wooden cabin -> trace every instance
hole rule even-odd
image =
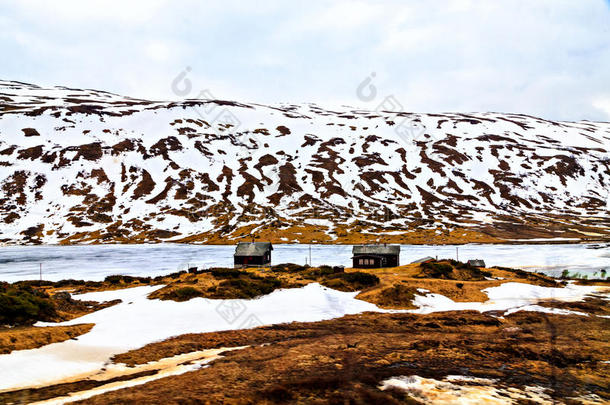
[[[271,251],[273,248],[271,242],[239,242],[236,247],[234,255],[234,266],[238,267],[241,266],[263,266],[271,264]]]
[[[400,246],[383,244],[384,245],[357,245],[353,246],[353,268],[371,268],[394,267],[399,266]]]
[[[469,266],[476,267],[480,267],[485,268],[486,266],[484,260],[478,259],[470,259],[472,260],[468,260],[467,263]]]

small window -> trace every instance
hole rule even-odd
[[[364,261],[366,260],[363,259],[359,259],[359,263],[360,265],[364,265]]]

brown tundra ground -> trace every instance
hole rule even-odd
[[[548,300],[538,303],[544,307],[576,311],[587,315],[563,315],[524,311],[504,316],[500,313],[469,311],[440,312],[426,315],[407,313],[364,313],[321,322],[282,324],[243,330],[181,335],[115,356],[112,360],[135,368],[179,355],[186,355],[210,349],[237,348],[223,353],[206,367],[83,399],[80,404],[195,404],[308,403],[331,404],[455,403],[456,398],[482,400],[486,395],[491,403],[607,403],[610,399],[610,309],[607,298],[592,296],[580,302],[559,302]],[[363,271],[379,278],[375,284],[364,288],[353,277],[335,276],[332,269],[276,268],[272,271],[250,270],[234,273],[241,283],[226,283],[228,274],[184,274],[160,280],[166,287],[153,293],[156,299],[177,299],[176,291],[186,287],[196,296],[235,297],[257,288],[297,287],[314,281],[343,290],[363,290],[358,297],[386,308],[412,308],[413,290],[423,288],[460,301],[486,301],[486,295],[480,290],[509,281],[547,286],[560,286],[559,282],[544,276],[507,269],[473,270],[442,261],[452,269],[440,276],[419,265]],[[59,397],[138,377],[155,375],[163,370],[149,369],[144,372],[103,381],[79,380],[42,388],[0,393],[1,403],[26,403]],[[399,376],[415,376],[442,384],[428,389],[422,386],[406,389],[382,387],[384,381]],[[446,378],[452,375],[468,376],[470,380],[449,382]],[[346,269],[345,273],[358,273],[356,269]],[[100,289],[117,287],[101,285]],[[481,382],[472,378],[490,379]]]

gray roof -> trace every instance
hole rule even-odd
[[[239,242],[236,247],[235,252],[235,256],[263,256],[267,250],[273,250],[271,242]]]
[[[384,255],[398,255],[400,252],[400,245],[354,245],[352,253],[355,254],[361,254]]]
[[[421,258],[410,263],[413,263],[411,264],[418,263],[423,263],[428,261],[435,260],[435,258],[428,256]]]
[[[472,266],[479,267],[484,267],[486,266],[484,260],[478,259],[471,259],[466,263]]]

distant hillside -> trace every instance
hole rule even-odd
[[[188,100],[180,102],[158,102],[134,99],[94,90],[47,88],[0,80],[0,242],[13,243],[138,242],[185,241],[228,243],[252,235],[277,242],[311,241],[344,243],[380,240],[409,243],[439,243],[534,238],[610,238],[610,124],[589,122],[555,122],[522,115],[493,113],[447,114],[394,113],[344,109],[335,112],[312,104],[267,106],[212,100]]]

